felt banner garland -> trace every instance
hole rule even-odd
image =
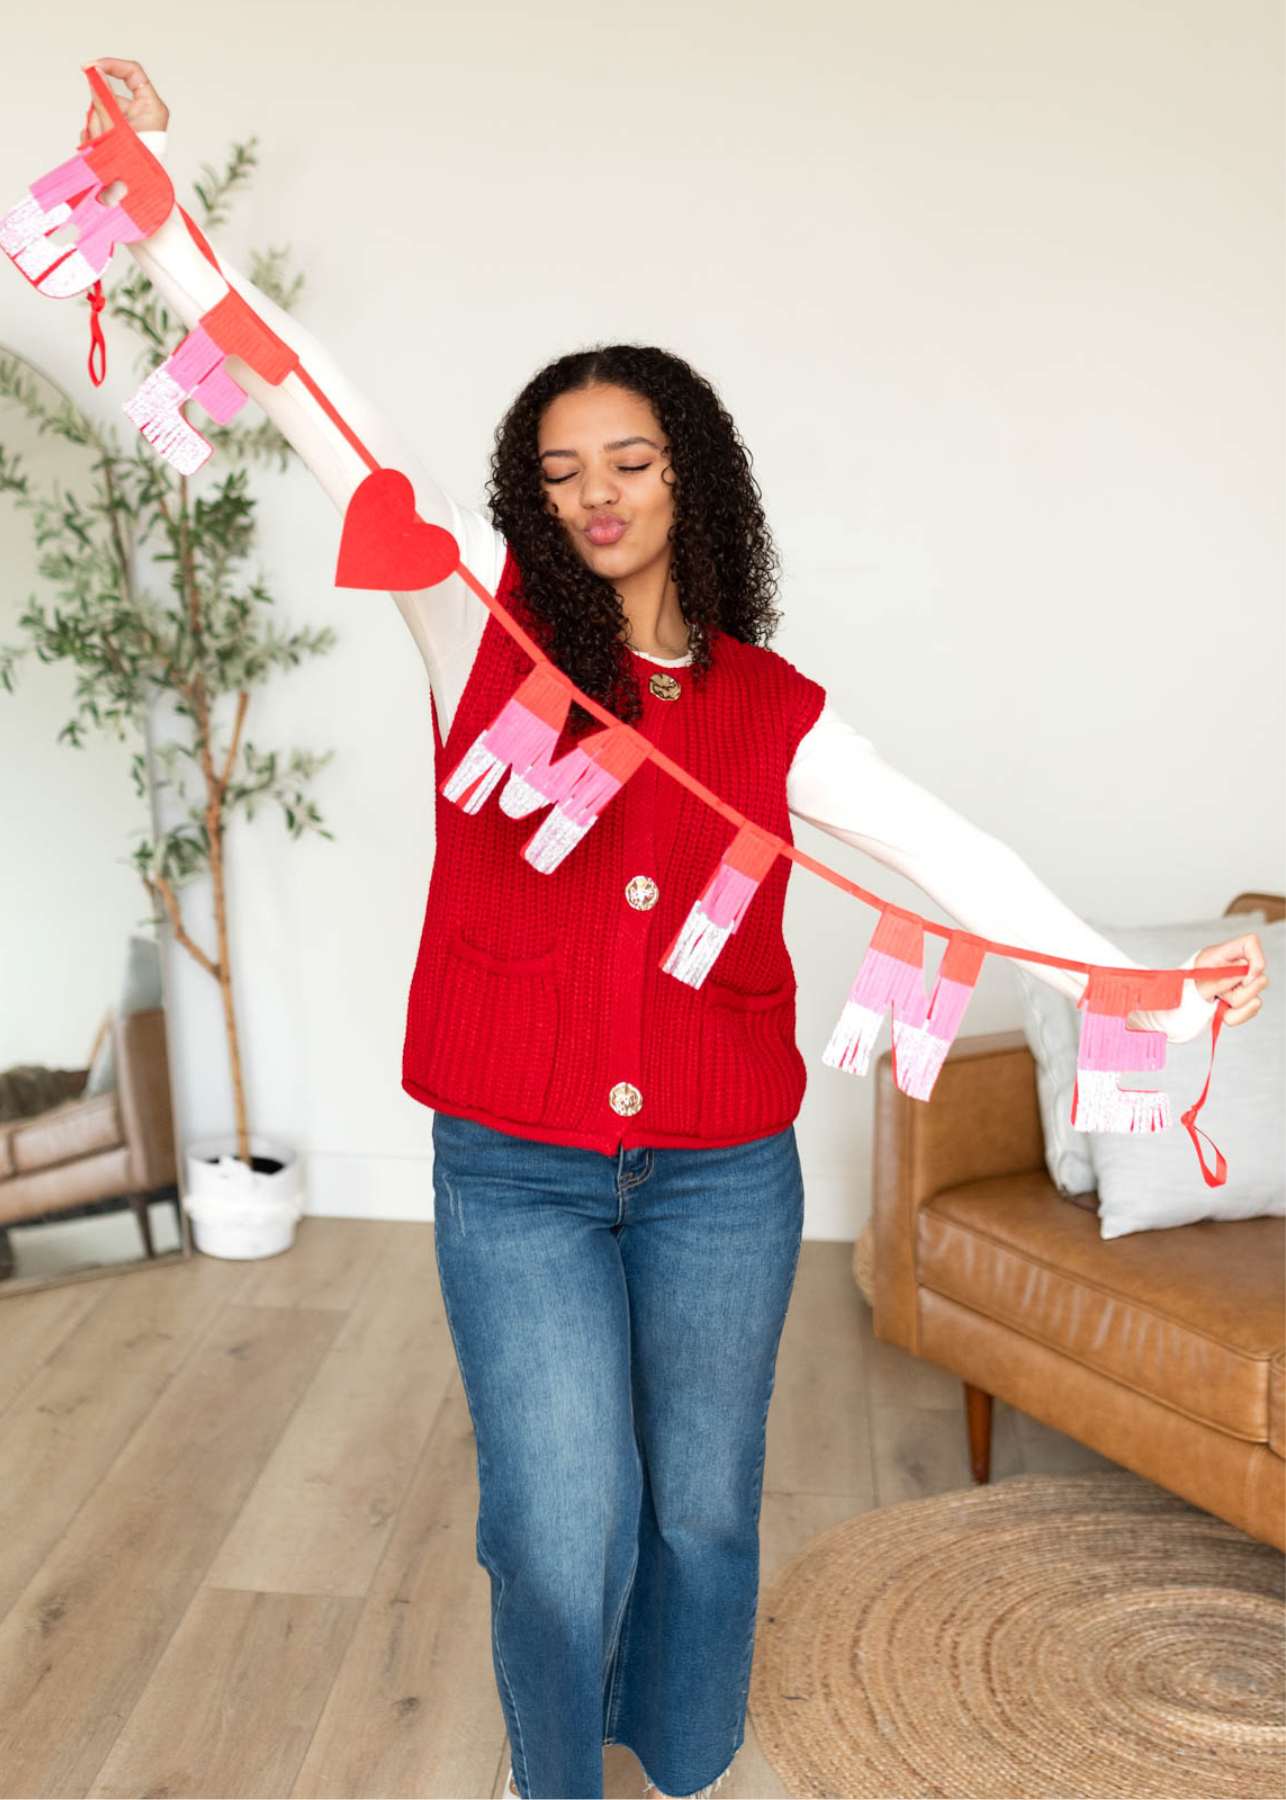
[[[743,917],[751,901],[774,862],[784,840],[746,821],[741,825],[665,953],[660,966],[665,971],[694,986],[701,985],[722,948]]]
[[[1082,1131],[1157,1131],[1172,1124],[1165,1092],[1120,1088],[1122,1073],[1161,1070],[1168,1041],[1163,1033],[1128,1029],[1131,1010],[1174,1008],[1194,970],[1139,970],[1104,967],[985,939],[896,907],[749,820],[572,683],[462,561],[454,535],[417,517],[411,481],[379,464],[298,358],[229,283],[227,293],[123,404],[126,412],[165,461],[185,475],[198,470],[212,449],[181,413],[192,398],[218,423],[228,423],[248,397],[224,366],[231,354],[273,386],[294,375],[369,467],[345,511],[334,582],[342,587],[413,593],[458,573],[533,661],[534,667],[444,780],[441,792],[468,813],[477,813],[508,771],[498,805],[514,819],[552,808],[522,853],[542,873],[558,868],[643,761],[649,759],[730,821],[734,834],[662,958],[661,969],[699,988],[780,854],[880,910],[878,923],[822,1058],[831,1068],[865,1075],[887,1008],[893,1008],[893,1072],[900,1091],[926,1101],[957,1033],[986,953],[1086,972],[1072,1124]],[[58,299],[83,294],[96,283],[117,245],[144,239],[161,226],[176,202],[168,173],[135,135],[99,70],[83,71],[113,124],[30,188],[0,219],[0,247],[38,291]],[[1227,1162],[1215,1147],[1216,1171],[1206,1166],[1194,1120],[1206,1100],[1226,1001],[1219,997],[1212,1025],[1211,1057],[1202,1094],[1183,1114],[1207,1186],[1225,1183]],[[555,762],[551,756],[574,699],[604,726]],[[948,939],[931,998],[924,995],[923,934],[927,929]],[[181,205],[178,211],[195,243],[216,270],[219,259]],[[122,179],[127,191],[115,205],[102,205],[100,194]],[[79,233],[71,245],[54,244],[51,235],[66,223]],[[1220,966],[1224,976],[1249,974],[1245,964]],[[95,329],[102,291],[90,294]]]
[[[1152,1072],[1165,1067],[1167,1040],[1164,1032],[1128,1030],[1125,1019],[1134,1008],[1166,1010],[1181,1003],[1182,983],[1168,973],[1124,972],[1093,968],[1077,1009],[1083,1009],[1071,1123],[1081,1131],[1152,1132],[1171,1126],[1169,1094],[1158,1090],[1119,1088],[1119,1076],[1123,1071]]]
[[[872,1050],[890,1004],[893,1012],[893,1063],[896,1086],[911,1097],[927,1100],[960,1026],[986,953],[986,941],[964,931],[951,931],[938,971],[931,1000],[926,1004],[923,981],[923,922],[918,916],[889,905],[880,914],[868,949],[821,1060],[829,1066],[866,1075]]]
[[[550,873],[583,838],[604,808],[646,758],[646,744],[637,733],[614,726],[589,736],[556,763],[541,760],[521,776],[515,768],[500,798],[501,808],[512,817],[521,817],[553,800],[552,810],[524,847],[524,857],[541,872]]]
[[[519,777],[543,757],[547,759],[560,734],[571,704],[571,683],[552,665],[538,663],[504,704],[496,719],[480,733],[463,758],[442,785],[442,792],[468,812],[477,813],[511,763]]]
[[[66,298],[84,293],[105,269],[117,244],[145,239],[162,225],[174,202],[173,186],[165,169],[138,138],[112,101],[114,124],[49,173],[32,182],[25,196],[0,218],[0,246],[32,284],[49,297]],[[123,178],[128,190],[115,205],[100,204],[101,192]],[[75,243],[55,244],[52,234],[67,223],[77,228]],[[97,86],[108,92],[100,75]]]
[[[212,446],[187,422],[179,407],[193,397],[218,423],[228,423],[245,404],[248,396],[228,374],[224,365],[228,355],[235,355],[277,386],[299,363],[298,355],[261,321],[238,292],[230,289],[159,367],[152,372],[122,406],[160,455],[183,475],[194,474],[212,454]]]

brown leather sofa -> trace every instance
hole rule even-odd
[[[956,1039],[927,1103],[904,1096],[894,1083],[891,1050],[877,1060],[871,1294],[876,1335],[961,1376],[974,1479],[989,1479],[992,1399],[999,1398],[1267,1542],[1286,1550],[1286,1219],[1207,1222],[1102,1240],[1096,1212],[1061,1198],[1046,1169],[1033,1058],[1021,1030]],[[1242,894],[1224,916],[1261,907],[1270,920],[1286,912],[1281,895]]]
[[[159,1189],[174,1189],[166,1198],[177,1197],[175,1145],[163,1007],[158,1007],[114,1017],[116,1087],[90,1097],[80,1093],[32,1116],[0,1122],[0,1229],[51,1216],[103,1210],[102,1202],[120,1201],[134,1210],[147,1256],[155,1255],[146,1202]]]

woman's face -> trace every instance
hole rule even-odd
[[[665,435],[648,400],[615,384],[599,383],[560,395],[547,405],[538,429],[538,451],[549,510],[559,518],[583,559],[598,573],[613,581],[634,574],[671,553],[668,533],[675,518],[673,478]]]

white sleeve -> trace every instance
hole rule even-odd
[[[506,554],[506,541],[481,512],[460,506],[436,484],[402,436],[351,384],[319,341],[218,252],[222,273],[212,266],[190,235],[176,204],[158,230],[127,247],[170,309],[191,328],[232,287],[246,299],[263,321],[298,353],[305,368],[382,466],[397,468],[411,481],[419,517],[452,531],[460,546],[461,559],[492,594],[496,591]],[[426,664],[441,733],[446,738],[489,615],[486,606],[457,574],[432,588],[393,595]],[[341,513],[369,468],[294,372],[278,385],[267,382],[235,356],[228,357],[228,371],[285,436]],[[137,136],[158,159],[164,159],[167,131],[140,131]]]
[[[1100,965],[1142,968],[1060,901],[1012,849],[962,816],[922,786],[884,762],[870,741],[845,722],[826,702],[816,723],[801,741],[787,776],[788,809],[911,879],[967,931],[988,939]],[[1135,1010],[1127,1016],[1130,1028],[1163,1031],[1171,1042],[1188,1042],[1210,1023],[1218,1003],[1201,997],[1194,982],[1184,981],[1182,1004],[1169,1010]],[[1089,979],[1080,971],[1013,959],[1033,975],[1078,1001]],[[1181,967],[1194,967],[1196,950]]]

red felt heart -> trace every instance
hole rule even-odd
[[[335,575],[335,586],[410,592],[437,584],[451,574],[460,563],[459,544],[451,532],[418,518],[411,481],[401,472],[389,467],[372,471],[355,490],[346,509]]]

